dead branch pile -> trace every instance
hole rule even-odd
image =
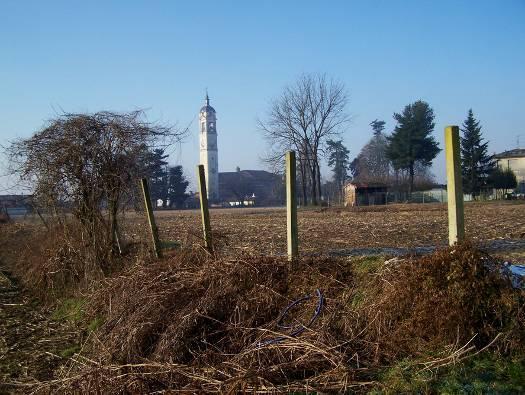
[[[105,322],[60,380],[45,384],[55,389],[86,392],[139,393],[167,390],[205,391],[341,391],[364,388],[373,384],[374,372],[402,357],[429,356],[425,366],[435,367],[454,362],[490,346],[501,353],[525,352],[524,291],[513,289],[499,274],[492,259],[467,245],[452,249],[445,249],[427,257],[392,261],[374,268],[366,258],[357,263],[346,260],[321,258],[304,259],[290,267],[284,259],[247,257],[233,260],[211,259],[194,251],[178,253],[161,261],[137,266],[117,278],[109,279],[95,292],[91,304],[91,315],[104,316]],[[298,337],[290,337],[288,331],[276,326],[284,307],[305,295],[313,295],[318,287],[325,296],[325,304],[318,319]],[[317,303],[313,298],[290,309],[286,321],[295,325],[308,322]]]

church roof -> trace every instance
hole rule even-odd
[[[206,92],[205,104],[200,110],[200,112],[206,112],[215,113],[215,109],[213,107],[209,105],[209,97],[207,93]]]
[[[211,112],[215,113],[215,109],[212,106],[206,105],[202,107],[201,106],[200,112]]]

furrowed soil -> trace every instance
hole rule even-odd
[[[445,246],[448,242],[447,210],[445,204],[394,204],[396,205],[346,208],[300,209],[298,213],[298,221],[300,248],[302,253],[328,253],[335,250],[358,248],[396,247],[407,248],[426,246]],[[265,255],[279,255],[286,252],[286,214],[284,208],[246,208],[242,209],[212,209],[210,214],[212,228],[216,243],[225,251],[246,252]],[[502,239],[525,240],[525,204],[520,202],[490,202],[485,203],[466,203],[465,208],[466,233],[473,242],[481,242]],[[202,235],[199,211],[156,211],[157,222],[162,240],[175,240],[183,243],[202,244]],[[139,219],[131,217],[131,223]]]

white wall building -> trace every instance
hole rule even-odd
[[[207,193],[208,198],[211,202],[219,200],[218,152],[217,143],[216,114],[214,108],[209,105],[209,98],[207,93],[206,95],[205,104],[200,110],[199,116],[200,140],[200,164],[204,165]]]
[[[514,149],[507,151],[503,152],[494,156],[497,161],[497,165],[502,169],[511,169],[515,174],[517,179],[518,187],[517,189],[523,194],[525,190],[525,149]]]

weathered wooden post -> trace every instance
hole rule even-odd
[[[449,245],[453,245],[464,239],[464,207],[462,185],[460,149],[459,130],[459,126],[447,126],[445,130],[446,165],[447,171],[447,187],[448,209],[449,235]]]
[[[288,151],[286,154],[286,185],[287,207],[287,245],[288,259],[292,260],[298,256],[298,238],[297,215],[296,186],[296,156],[294,151]]]
[[[150,198],[149,186],[146,178],[142,178],[140,182],[143,194],[144,201],[145,205],[145,210],[147,214],[148,221],[152,237],[154,251],[156,258],[160,258],[162,256],[160,243],[158,235],[158,229],[156,225]]]
[[[198,165],[197,170],[199,189],[202,222],[205,247],[208,251],[213,252],[211,228],[209,213],[207,193],[205,176],[204,169],[204,165]]]
[[[120,255],[123,255],[123,247],[121,239],[120,232],[118,228],[118,226],[116,226],[114,230],[114,237],[116,245],[118,249]]]

